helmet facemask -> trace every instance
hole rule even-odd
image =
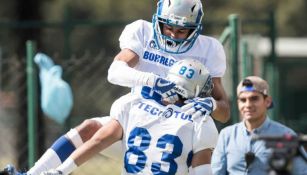
[[[187,52],[193,45],[196,39],[200,33],[202,29],[201,21],[203,15],[201,2],[197,0],[163,0],[158,2],[157,13],[153,15],[153,19],[154,37],[156,41],[159,48],[160,49],[168,53],[173,53],[177,54]],[[163,25],[167,25],[177,27],[181,27],[185,29],[189,29],[190,33],[186,39],[175,39],[163,34],[162,29]]]
[[[202,97],[202,98],[211,96],[212,89],[214,88],[214,84],[213,83],[212,78],[209,74],[210,78],[207,79],[207,81],[200,91],[198,97]]]

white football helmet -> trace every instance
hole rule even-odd
[[[167,76],[167,80],[168,80],[175,83],[176,85],[175,89],[178,94],[187,99],[196,97],[200,95],[209,96],[213,88],[213,82],[208,70],[206,68],[200,61],[193,59],[185,59],[175,63],[170,69]]]
[[[201,23],[203,15],[202,4],[200,0],[160,0],[157,5],[157,12],[153,15],[153,19],[152,21],[154,30],[154,34],[155,42],[157,43],[157,47],[165,52],[178,54],[179,53],[183,53],[189,50],[193,45],[196,39],[200,33],[202,29],[202,25]],[[187,39],[175,39],[165,35],[162,32],[162,25],[165,24],[172,26],[183,27],[192,31],[190,33]]]

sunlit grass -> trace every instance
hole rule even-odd
[[[122,166],[122,162],[117,161],[106,157],[101,155],[98,155],[79,167],[72,173],[75,175],[120,175]]]

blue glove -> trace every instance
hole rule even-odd
[[[179,99],[177,94],[174,88],[176,85],[176,84],[167,80],[163,78],[158,77],[155,81],[152,89],[156,92],[162,96],[163,101],[165,101],[173,104],[174,103]]]
[[[200,117],[200,116],[204,116],[204,121],[205,121],[207,116],[211,116],[210,115],[216,108],[216,102],[213,97],[208,97],[204,98],[196,97],[197,98],[187,100],[185,101],[186,105],[182,106],[181,108],[185,114],[190,115],[192,115],[193,120],[194,119]]]

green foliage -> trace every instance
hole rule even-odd
[[[118,21],[119,20],[130,20],[140,18],[151,19],[152,12],[155,10],[156,3],[152,0],[116,0],[118,1],[110,0],[89,0],[85,2],[81,0],[69,0],[65,1],[59,0],[57,1],[48,1],[44,3],[44,9],[42,12],[46,19],[52,19],[59,20],[63,19],[64,13],[65,10],[69,10],[71,14],[70,15],[75,19],[81,19],[102,20],[106,20],[110,21],[114,20]]]
[[[205,20],[211,20],[213,21],[220,20],[224,21],[227,20],[229,14],[235,13],[239,15],[242,20],[257,19],[264,19],[268,18],[268,13],[271,11],[275,11],[276,15],[277,25],[277,31],[279,36],[306,36],[307,27],[307,23],[303,22],[307,20],[306,18],[307,14],[307,1],[303,0],[246,0],[234,0],[230,1],[222,0],[218,0],[214,1],[206,1],[204,4]],[[254,29],[254,33],[262,27],[258,26]]]

